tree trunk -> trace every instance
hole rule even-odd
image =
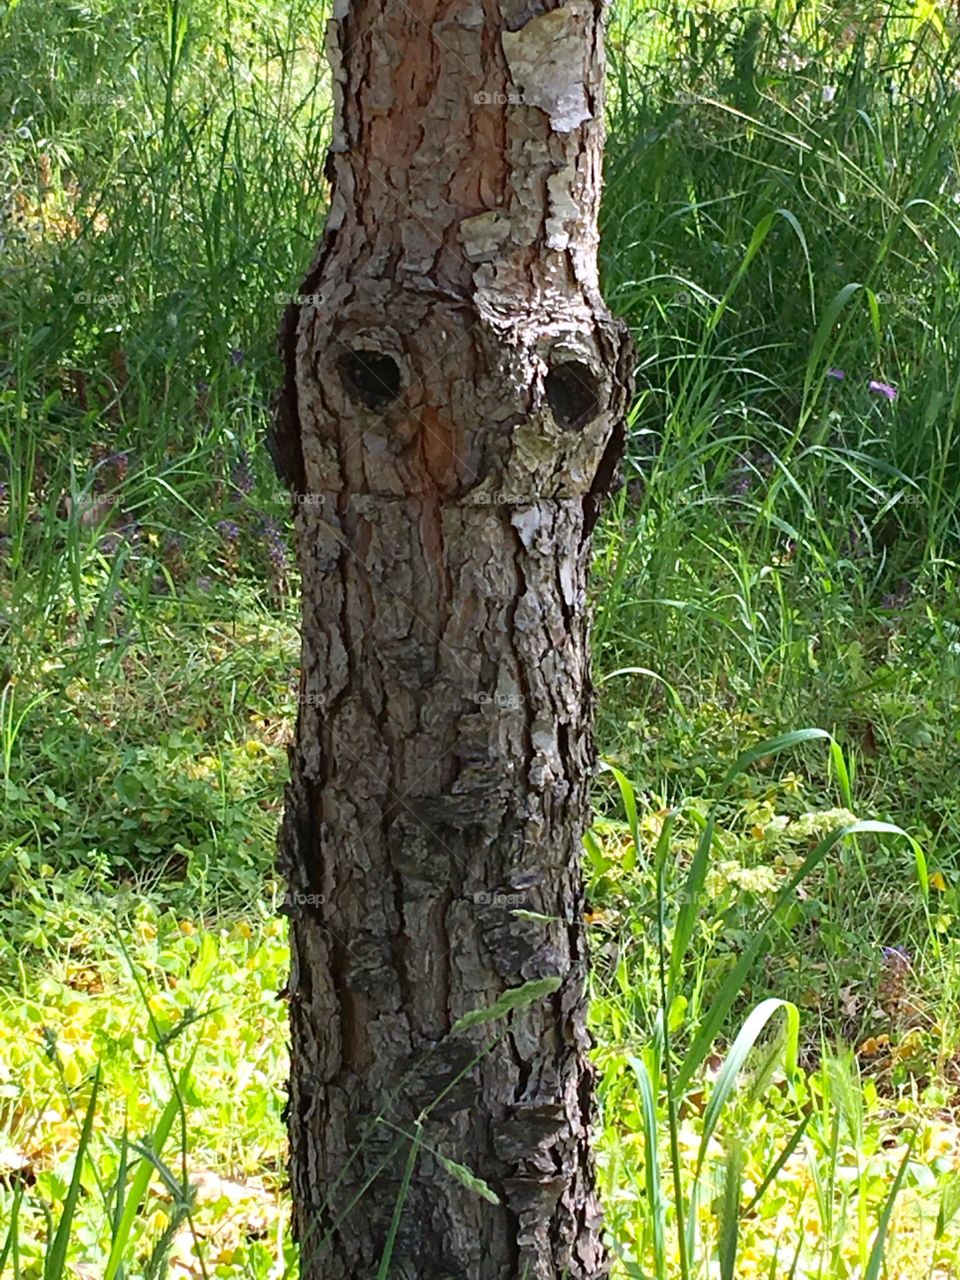
[[[550,10],[528,0],[337,0],[328,40],[336,93],[329,214],[316,260],[286,316],[281,338],[287,374],[270,448],[294,495],[303,596],[300,712],[280,848],[292,928],[290,1132],[295,1231],[307,1280],[583,1280],[606,1275],[590,1146],[591,1076],[585,1020],[585,947],[580,856],[593,754],[584,582],[596,505],[619,463],[629,386],[629,339],[601,302],[595,265],[602,145],[602,38],[599,6],[578,0]],[[486,1022],[454,1023],[521,987],[521,1007]],[[489,1189],[484,1196],[444,1160],[465,1167]]]

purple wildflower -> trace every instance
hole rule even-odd
[[[912,593],[912,589],[910,583],[903,579],[898,585],[894,592],[885,594],[881,600],[881,607],[889,609],[894,609],[904,604],[909,600]]]
[[[887,400],[892,401],[896,400],[898,392],[896,388],[883,382],[875,380],[870,380],[867,387],[870,391],[884,396]]]
[[[885,963],[896,971],[903,971],[911,968],[911,957],[906,948],[900,945],[881,948]]]
[[[231,470],[231,481],[235,489],[239,494],[248,495],[254,490],[254,478],[245,454],[241,453]]]
[[[218,522],[217,527],[221,537],[225,542],[231,543],[236,541],[240,535],[240,526],[233,521],[227,519],[223,519]]]
[[[269,557],[272,565],[278,576],[283,577],[287,566],[287,560],[286,551],[282,535],[277,521],[271,517],[266,517],[263,522],[261,528],[263,540],[266,544]]]
[[[122,481],[127,475],[129,467],[129,453],[125,452],[120,452],[109,456],[105,461],[107,464],[112,466],[117,479]]]
[[[826,376],[837,380],[841,380],[845,379],[845,373],[842,369],[836,368],[831,368],[827,370]]]

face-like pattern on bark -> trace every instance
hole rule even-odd
[[[304,598],[301,706],[281,847],[292,925],[290,1130],[296,1226],[308,1280],[371,1280],[382,1262],[414,1130],[422,1137],[397,1230],[390,1275],[408,1280],[584,1280],[605,1274],[589,1145],[590,1100],[580,848],[592,759],[585,592],[589,531],[619,456],[628,390],[629,343],[601,302],[596,279],[596,208],[599,189],[601,60],[598,10],[580,0],[546,10],[535,0],[440,3],[365,0],[336,8],[329,41],[337,88],[330,217],[316,261],[287,317],[282,337],[287,379],[277,424],[274,454],[294,493]],[[457,1019],[537,980],[551,993],[496,1022],[455,1030]],[[469,1168],[496,1194],[495,1205],[452,1175],[444,1159]]]
[[[299,370],[301,432],[307,485],[312,492],[350,492],[485,502],[490,493],[512,493],[515,502],[587,495],[624,411],[617,367],[590,334],[532,324],[526,334],[509,336],[467,308],[401,290],[379,305],[390,321],[373,324],[366,305],[345,308],[333,325],[316,306],[300,316],[302,361]]]

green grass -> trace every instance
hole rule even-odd
[[[123,1261],[138,1275],[163,1274],[149,1263],[161,1241],[189,1260],[195,1230],[213,1274],[273,1275],[285,1252],[281,1109],[285,1074],[285,1005],[276,998],[288,968],[284,928],[266,900],[234,920],[222,913],[204,919],[180,882],[158,887],[152,894],[134,886],[111,896],[48,869],[14,892],[12,938],[19,959],[5,958],[7,981],[0,1005],[5,1037],[0,1088],[0,1106],[8,1141],[23,1163],[3,1199],[10,1211],[18,1188],[26,1191],[17,1209],[16,1235],[21,1276],[38,1275],[51,1235],[43,1208],[65,1204],[94,1064],[100,1064],[95,1124],[79,1174],[81,1190],[69,1258],[94,1263],[102,1276],[118,1216],[117,1187],[131,1194],[134,1168],[149,1170],[151,1180],[131,1202],[140,1207]],[[158,1124],[167,1107],[166,1138],[157,1140]],[[220,1262],[237,1270],[216,1270]]]
[[[598,533],[593,588],[602,773],[586,858],[594,955],[592,1018],[601,1088],[600,1172],[617,1277],[943,1277],[958,1271],[960,1024],[960,603],[960,319],[953,301],[960,275],[960,34],[946,5],[622,3],[610,17],[607,177],[601,244],[607,296],[636,332],[640,372],[623,487]],[[285,502],[262,446],[278,371],[272,343],[282,299],[295,289],[322,220],[328,100],[321,7],[306,3],[18,2],[1,17],[0,237],[0,636],[0,1276],[284,1276],[296,1263],[286,1231],[283,1124],[285,934],[271,865],[297,681],[296,596]],[[730,773],[742,753],[805,725],[830,734],[781,739]]]

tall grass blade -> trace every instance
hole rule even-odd
[[[796,1073],[799,1030],[799,1011],[794,1003],[778,998],[770,998],[761,1002],[747,1017],[727,1055],[719,1072],[703,1117],[702,1133],[696,1164],[694,1178],[699,1178],[710,1140],[716,1130],[721,1111],[737,1087],[738,1078],[758,1038],[775,1012],[782,1008],[786,1018],[786,1033],[784,1049],[784,1067],[789,1080]]]
[[[884,1270],[885,1249],[886,1239],[895,1202],[900,1190],[913,1150],[917,1135],[915,1130],[911,1135],[907,1145],[907,1149],[902,1159],[895,1178],[887,1197],[882,1211],[873,1245],[864,1275],[864,1280],[879,1280]]]
[[[627,1060],[637,1079],[644,1126],[644,1175],[646,1196],[652,1232],[652,1247],[657,1280],[666,1280],[666,1207],[661,1187],[658,1145],[658,1113],[656,1091],[645,1061],[631,1055]]]
[[[395,1206],[377,1273],[376,1280],[388,1280],[393,1253],[405,1203],[418,1157],[422,1138],[422,1127],[417,1121],[413,1138],[411,1142]]]
[[[115,1230],[104,1274],[104,1280],[114,1280],[121,1265],[134,1224],[143,1205],[153,1170],[152,1163],[145,1158],[141,1158],[132,1182],[119,1223]],[[152,1152],[159,1157],[167,1140],[180,1108],[179,1096],[176,1092],[168,1101],[156,1126],[149,1145]],[[181,1088],[186,1085],[190,1069],[188,1065],[181,1078]]]
[[[100,1082],[100,1066],[98,1063],[94,1076],[90,1099],[86,1111],[74,1163],[71,1180],[56,1234],[44,1261],[43,1280],[61,1280],[68,1275],[66,1261],[73,1222],[76,1212],[81,1188],[83,1167],[91,1140]]]

